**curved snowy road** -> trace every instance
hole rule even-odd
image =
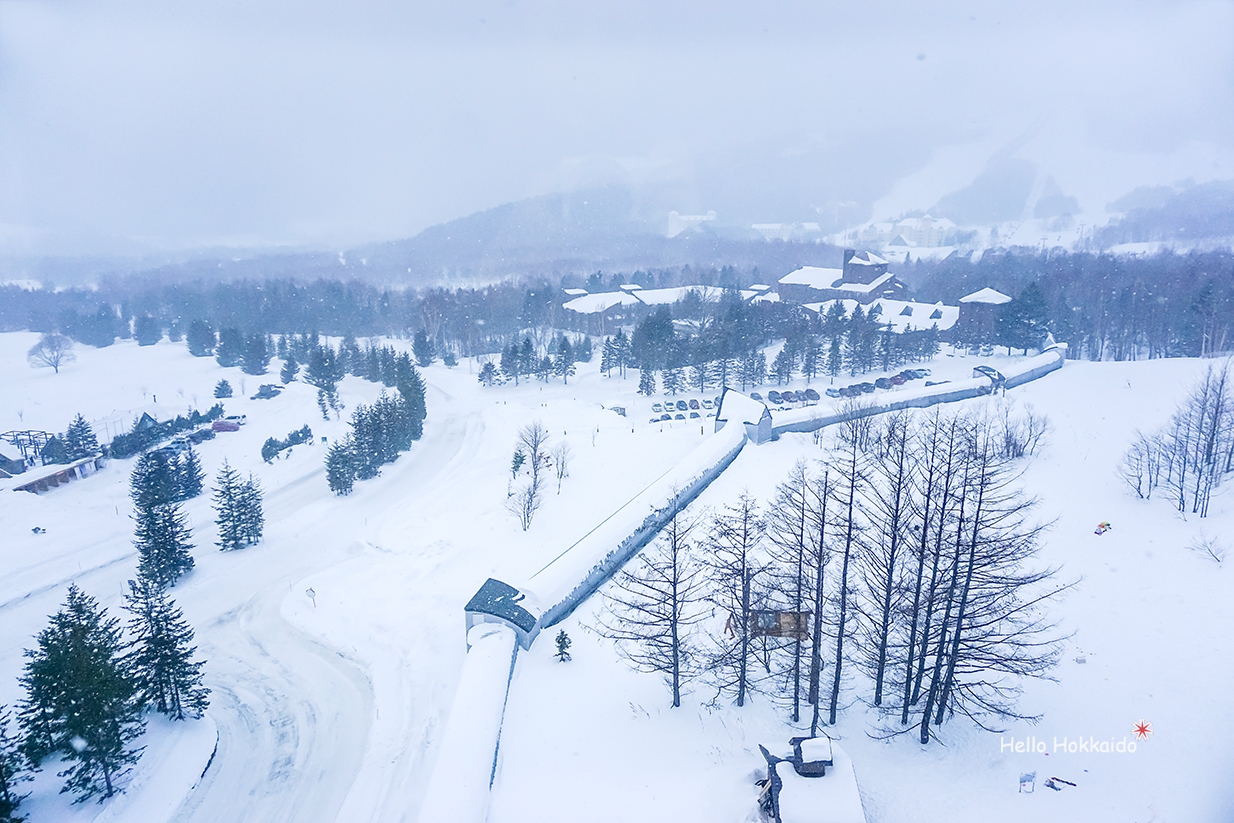
[[[213,694],[210,712],[219,728],[218,752],[202,781],[184,802],[174,819],[186,823],[253,820],[310,823],[359,818],[341,811],[361,770],[371,765],[370,739],[376,719],[385,727],[401,729],[405,723],[382,712],[375,700],[370,654],[355,651],[383,635],[382,626],[353,625],[355,645],[337,637],[320,638],[284,613],[301,608],[328,609],[329,582],[388,564],[389,553],[364,549],[357,537],[380,532],[385,510],[402,511],[402,521],[429,507],[460,454],[479,448],[475,440],[483,428],[466,415],[436,422],[429,436],[349,499],[323,499],[324,472],[320,467],[266,491],[267,540],[252,550],[218,557],[206,574],[197,574],[192,586],[217,608],[203,619],[199,602],[196,621]],[[415,562],[420,546],[404,532],[405,554],[399,560]],[[405,665],[405,650],[392,648],[393,666],[396,676]],[[309,584],[320,590],[315,607],[304,593]],[[251,593],[236,607],[239,592]]]

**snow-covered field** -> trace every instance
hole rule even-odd
[[[59,375],[29,368],[24,357],[36,334],[0,334],[0,429],[60,430],[80,411],[105,439],[146,410],[160,418],[211,405],[214,382],[226,376],[238,390],[226,412],[248,414],[248,424],[197,449],[210,477],[224,459],[259,478],[266,492],[266,540],[240,553],[219,553],[207,495],[189,502],[198,567],[171,592],[196,630],[213,698],[208,720],[183,724],[151,723],[147,749],[126,795],[105,805],[71,806],[52,770],[40,774],[24,807],[32,821],[415,821],[465,657],[462,605],[489,575],[519,584],[698,446],[711,430],[705,419],[648,425],[653,400],[634,395],[638,377],[604,379],[590,363],[568,384],[480,387],[471,364],[424,369],[430,409],[423,441],[345,499],[327,492],[321,443],[265,465],[258,454],[263,441],[309,424],[317,436],[341,437],[346,421],[321,421],[312,388],[298,382],[273,400],[247,400],[268,377],[256,378],[189,355],[183,345],[83,347]],[[870,740],[870,719],[855,695],[836,732],[851,755],[869,821],[1110,820],[1228,821],[1234,818],[1234,743],[1220,719],[1234,665],[1234,595],[1228,569],[1185,549],[1201,533],[1234,542],[1234,506],[1220,494],[1208,520],[1182,520],[1164,503],[1135,501],[1121,486],[1114,470],[1135,429],[1155,429],[1206,364],[1196,360],[1073,364],[1008,395],[1048,415],[1054,430],[1048,446],[1026,471],[1042,520],[1053,520],[1042,557],[1082,583],[1056,608],[1071,647],[1052,682],[1029,685],[1023,708],[1045,716],[1040,725],[1013,724],[1003,738],[1047,740],[1049,755],[1000,752],[1000,738],[953,722],[943,728],[946,746]],[[704,686],[673,711],[659,677],[632,673],[592,630],[597,604],[591,601],[562,624],[574,640],[574,662],[559,665],[544,637],[520,657],[502,734],[502,758],[489,818],[497,823],[558,820],[743,820],[752,808],[759,742],[775,748],[796,733],[770,705],[709,709]],[[95,476],[39,496],[0,489],[0,704],[18,701],[22,654],[74,581],[117,614],[124,582],[136,573],[126,482],[133,461],[120,459]],[[527,533],[503,507],[517,430],[536,418],[575,455],[559,496],[554,485]],[[765,502],[794,461],[820,454],[810,435],[787,435],[776,442],[746,449],[690,510],[720,507],[746,490]],[[1143,718],[1154,725],[1133,755],[1056,752],[1053,738],[1133,739],[1131,725]],[[381,387],[350,377],[340,387],[347,407],[374,399]],[[934,379],[967,377],[976,358],[939,358]],[[1018,774],[1037,771],[1037,792],[1017,795]],[[1039,786],[1050,775],[1078,784],[1056,794]],[[1099,538],[1092,528],[1104,519],[1115,528]],[[603,407],[626,406],[628,418]]]

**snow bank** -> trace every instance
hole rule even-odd
[[[879,400],[860,405],[853,410],[837,409],[833,403],[829,411],[825,405],[775,412],[773,416],[773,431],[776,436],[788,432],[811,432],[837,423],[853,413],[863,417],[910,408],[923,408],[939,404],[973,398],[989,392],[990,378],[978,377],[931,386],[911,386],[883,395]],[[1003,370],[1006,388],[1013,388],[1037,379],[1062,367],[1066,359],[1066,345],[1052,347],[1041,354]]]
[[[539,621],[539,628],[550,627],[565,618],[653,538],[674,516],[691,502],[731,464],[746,443],[744,426],[733,425],[713,434],[680,462],[529,578],[529,588],[539,594],[540,602],[549,604]]]
[[[467,638],[470,649],[467,655],[451,713],[442,738],[435,766],[421,807],[419,819],[422,823],[483,823],[487,819],[491,785],[495,775],[502,722],[509,686],[518,652],[517,638],[510,628],[485,623],[472,629]]]

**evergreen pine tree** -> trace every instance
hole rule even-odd
[[[575,362],[590,363],[593,356],[593,345],[589,335],[583,335],[581,339],[573,348],[573,354]]]
[[[559,662],[565,662],[572,659],[569,649],[573,643],[566,633],[564,629],[561,629],[555,639],[556,649],[555,656]]]
[[[267,373],[267,369],[271,356],[264,335],[254,333],[245,340],[242,358],[242,369],[246,374],[255,375],[263,375]]]
[[[435,352],[434,347],[427,334],[422,328],[414,334],[413,341],[413,345],[412,349],[418,365],[422,368],[429,366],[435,360]]]
[[[676,395],[685,389],[685,384],[683,370],[678,366],[673,366],[664,370],[663,375],[663,389],[666,394]]]
[[[347,435],[343,440],[337,440],[328,448],[326,460],[326,470],[329,487],[332,492],[339,495],[346,495],[352,491],[356,477],[356,469],[351,436]]]
[[[139,346],[149,346],[157,344],[162,339],[162,329],[157,319],[148,314],[135,318],[133,332]]]
[[[251,545],[260,541],[264,531],[264,515],[262,507],[262,491],[255,478],[251,475],[242,483],[239,489],[239,515],[241,526],[241,535],[245,545]]]
[[[68,459],[72,461],[92,456],[99,453],[99,446],[95,435],[91,427],[81,414],[77,414],[69,426],[63,438],[66,452]]]
[[[626,369],[633,366],[632,356],[629,339],[626,335],[623,329],[619,328],[613,338],[615,367],[619,368],[620,376],[624,378],[626,374]]]
[[[491,387],[497,379],[497,369],[491,361],[483,363],[478,376],[478,382],[487,387]]]
[[[74,586],[70,586],[64,608],[51,618],[51,624],[37,636],[38,649],[24,651],[27,662],[19,681],[28,694],[19,708],[19,721],[26,734],[26,754],[36,763],[52,753],[58,753],[70,766],[59,775],[68,778],[62,791],[76,793],[78,803],[101,793],[104,800],[117,792],[116,782],[139,757],[141,750],[128,747],[142,732],[141,702],[134,683],[119,657],[122,644],[118,618],[108,618],[104,609]]]
[[[191,355],[198,357],[208,357],[213,355],[217,342],[215,333],[209,324],[201,320],[194,319],[190,324],[185,338],[187,347]]]
[[[640,376],[638,392],[639,393],[649,397],[656,393],[656,377],[654,371],[645,365],[640,370]]]
[[[178,492],[176,499],[180,501],[191,499],[201,494],[204,487],[204,470],[195,451],[190,446],[176,464],[176,480]]]
[[[9,728],[11,713],[6,706],[0,704],[0,823],[21,823],[26,818],[16,815],[21,802],[27,795],[18,793],[18,785],[32,779],[26,760],[20,751],[17,738],[10,735]]]
[[[611,376],[611,371],[615,365],[615,352],[613,343],[611,338],[606,337],[602,346],[600,366],[600,371],[607,377]]]
[[[154,705],[156,710],[175,720],[183,720],[188,715],[198,719],[207,706],[209,690],[202,685],[202,661],[193,661],[196,648],[192,644],[194,632],[163,588],[143,575],[136,581],[130,580],[124,609],[134,616],[127,625],[132,639],[125,661],[143,701]]]
[[[295,355],[287,354],[280,372],[280,380],[285,385],[295,381],[299,369],[299,365],[294,356]]]
[[[138,458],[130,477],[130,498],[138,509],[149,509],[162,505],[172,503],[180,499],[180,485],[177,468],[163,451],[143,452]]]
[[[229,382],[225,379],[221,379],[216,385],[213,393],[214,397],[219,399],[230,398],[233,396],[233,391]]]
[[[139,554],[139,573],[146,579],[162,587],[174,586],[177,579],[195,566],[191,551],[191,531],[187,523],[187,518],[176,502],[146,507],[138,507],[135,517],[136,523],[134,542]]]
[[[563,384],[568,384],[568,378],[576,373],[575,364],[572,348],[568,340],[562,337],[559,342],[558,352],[553,365],[553,369],[555,374],[563,379]]]
[[[223,552],[243,548],[248,544],[244,542],[245,532],[244,524],[242,520],[241,479],[225,460],[216,477],[216,485],[212,491],[212,505],[215,510],[219,539],[216,544]]]
[[[243,361],[245,354],[245,338],[239,330],[234,328],[225,328],[220,331],[218,342],[215,353],[216,359],[220,366],[226,367],[237,366]]]

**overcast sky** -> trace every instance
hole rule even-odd
[[[778,207],[778,192],[790,190],[817,206],[862,197],[887,213],[926,207],[973,178],[999,151],[1035,160],[1090,211],[1139,184],[1234,178],[1234,2],[1042,2],[958,3],[759,2],[737,11],[715,3],[624,2],[596,3],[220,0],[189,3],[50,0],[0,0],[0,251],[100,251],[140,244],[171,249],[204,244],[310,244],[330,247],[412,235],[427,226],[523,197],[606,182],[645,187],[669,183],[683,212],[746,199],[764,221],[801,219],[797,205]]]

